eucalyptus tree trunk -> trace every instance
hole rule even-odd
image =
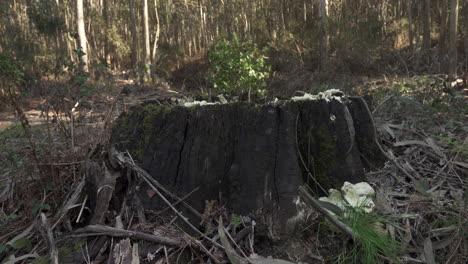
[[[138,35],[136,25],[136,20],[134,4],[134,0],[129,0],[130,9],[131,21],[130,29],[132,34],[132,42],[131,59],[131,63],[132,69],[134,73],[137,71],[138,53]]]
[[[441,6],[440,9],[441,14],[440,15],[440,22],[439,27],[440,25],[439,40],[439,56],[442,60],[442,58],[446,53],[446,38],[447,32],[446,34],[447,28],[447,18],[448,0],[442,0]]]
[[[449,80],[454,80],[452,79],[456,78],[457,72],[456,73],[457,67],[457,52],[456,43],[457,37],[458,15],[458,0],[451,0],[450,5],[450,23],[449,46]]]
[[[412,4],[412,0],[407,0],[408,19],[408,23],[409,45],[411,51],[413,51],[413,42],[414,38],[413,25],[413,21]]]
[[[424,17],[423,39],[423,49],[427,50],[431,48],[431,38],[430,34],[431,30],[431,0],[425,0]]]
[[[306,22],[307,22],[307,2],[304,0],[303,3],[303,21]]]
[[[328,71],[328,18],[327,9],[328,9],[327,5],[328,5],[327,0],[320,0],[319,3],[319,7],[320,29],[320,72],[324,72]]]
[[[198,3],[199,12],[200,26],[200,37],[199,35],[200,42],[199,46],[200,50],[206,45],[205,37],[206,33],[205,30],[204,19],[203,4],[201,0],[199,0]]]
[[[148,1],[146,0],[142,0],[143,8],[143,36],[144,40],[143,42],[144,46],[143,47],[143,60],[144,64],[143,75],[143,82],[148,82],[150,78],[151,57],[150,50],[150,44],[148,14]]]
[[[465,72],[463,80],[464,80],[464,84],[465,88],[468,88],[468,28],[465,28],[465,29],[463,32],[464,47],[465,61]],[[468,15],[465,15],[465,25],[468,25]],[[468,7],[468,5],[466,2],[465,5],[462,7],[465,11]]]
[[[55,34],[57,44],[56,51],[56,57],[57,63],[63,63],[62,61],[66,55],[67,51],[65,40],[63,36],[63,31],[60,27],[56,27]],[[58,0],[56,0],[52,2],[52,3],[54,11],[54,15],[56,19],[59,19],[61,16],[60,8],[60,4]]]
[[[154,0],[154,4],[156,20],[156,29],[154,43],[153,45],[152,60],[153,65],[155,65],[156,61],[156,59],[158,43],[160,35],[160,22],[158,8],[158,1],[156,0]]]
[[[110,18],[109,1],[111,0],[103,0],[103,8],[102,12],[103,12],[105,26],[104,39],[104,57],[106,64],[110,65],[111,61],[110,55],[109,38],[108,36],[110,27]]]
[[[80,56],[80,69],[86,72],[90,71],[89,70],[88,61],[87,41],[85,29],[83,10],[83,0],[76,0],[76,19],[78,35],[78,46],[82,51],[85,55]]]

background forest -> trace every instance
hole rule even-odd
[[[289,86],[303,90],[305,84],[297,80],[329,80],[349,82],[344,76],[360,77],[401,75],[409,77],[422,74],[457,74],[461,76],[467,71],[468,35],[468,5],[466,1],[444,0],[398,0],[370,1],[352,0],[314,1],[262,0],[257,1],[239,0],[226,1],[192,0],[55,0],[17,0],[0,2],[0,52],[8,54],[25,74],[27,80],[58,79],[73,71],[79,60],[78,48],[83,47],[86,70],[95,75],[101,74],[105,71],[121,71],[132,72],[134,78],[146,68],[150,68],[153,78],[183,82],[190,88],[198,89],[208,86],[203,77],[207,52],[214,43],[221,38],[230,38],[235,34],[242,40],[252,40],[261,48],[268,48],[268,62],[272,71],[270,85],[291,79]]]
[[[0,0],[0,263],[55,263],[91,263],[91,258],[109,261],[120,240],[94,234],[106,234],[111,226],[118,226],[116,213],[106,209],[98,212],[108,225],[97,230],[81,229],[93,217],[83,188],[87,161],[107,162],[113,121],[137,104],[143,112],[142,124],[148,126],[161,109],[208,104],[253,100],[258,105],[278,105],[301,93],[315,93],[334,88],[365,103],[374,131],[370,131],[386,160],[384,167],[365,172],[368,181],[376,190],[376,213],[370,215],[352,214],[353,231],[365,231],[370,244],[354,243],[316,212],[301,232],[282,241],[271,241],[261,233],[250,219],[225,211],[224,205],[208,204],[205,212],[213,223],[223,218],[233,233],[244,227],[244,241],[234,251],[275,257],[303,263],[358,263],[363,256],[369,258],[364,263],[465,263],[468,256],[468,126],[468,0]],[[220,251],[217,229],[208,224],[194,231],[210,230],[212,237],[195,237],[170,228],[179,214],[156,215],[157,221],[139,225],[154,214],[144,211],[141,204],[133,204],[133,192],[127,192],[119,216],[123,216],[125,225],[142,231],[144,241],[163,222],[169,226],[168,238],[180,236],[189,242],[168,244],[143,257],[149,263],[176,263],[183,252],[188,254],[186,263],[228,263],[229,252]],[[128,175],[145,175],[128,152],[124,158]],[[334,90],[328,96],[342,95]],[[382,225],[386,225],[386,231],[377,230]],[[116,236],[129,237],[124,231]],[[173,198],[174,205],[183,201]]]

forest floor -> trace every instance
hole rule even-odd
[[[407,80],[376,79],[368,81],[354,88],[354,94],[373,94],[373,112],[379,140],[389,160],[382,169],[367,172],[367,180],[376,190],[376,212],[389,220],[384,227],[393,239],[399,241],[398,259],[404,263],[465,263],[468,258],[468,132],[467,89],[447,89],[438,76],[426,76]],[[33,96],[19,100],[17,104],[26,116],[18,118],[13,111],[0,111],[0,241],[0,261],[7,258],[14,263],[15,257],[36,258],[37,263],[47,263],[48,241],[34,228],[41,212],[48,216],[50,223],[56,223],[47,229],[53,233],[60,251],[66,240],[74,237],[72,232],[83,225],[82,206],[87,202],[81,197],[70,198],[79,184],[83,170],[82,166],[92,150],[108,141],[112,120],[133,105],[151,101],[161,101],[194,96],[163,83],[153,86],[141,86],[119,79],[113,84],[111,89],[95,85],[91,93],[79,100],[55,96],[52,90],[63,84],[51,82],[41,84],[44,96]],[[350,263],[350,259],[346,260],[344,252],[352,248],[350,240],[329,226],[318,213],[312,213],[307,227],[295,236],[279,241],[268,240],[262,235],[255,236],[251,231],[238,244],[238,252],[242,252],[248,256],[255,253],[296,262],[319,263]],[[157,264],[182,254],[184,247],[170,245],[153,249],[152,255],[145,255],[145,261],[162,259]],[[192,261],[220,258],[226,260],[226,256],[216,250],[210,253],[189,243]],[[168,229],[173,215],[169,214],[142,226],[132,225],[139,231]],[[95,244],[74,245],[80,256],[83,250],[99,259],[106,259],[106,252],[93,252]],[[185,236],[172,229],[173,233],[165,233],[168,238],[178,239]],[[223,208],[210,208],[218,213],[209,214],[214,223]],[[202,241],[207,248],[213,246],[209,241],[200,238],[192,241]],[[56,224],[69,211],[63,224]],[[146,218],[152,219],[153,213],[147,212]],[[67,207],[66,201],[73,203],[72,209]],[[43,257],[38,259],[36,252]]]

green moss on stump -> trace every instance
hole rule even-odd
[[[152,103],[145,105],[139,105],[132,108],[129,112],[122,114],[114,126],[120,135],[125,135],[128,137],[133,137],[130,135],[136,134],[141,136],[128,150],[133,157],[138,161],[142,161],[145,153],[144,149],[151,141],[157,140],[157,138],[153,137],[154,131],[154,121],[159,116],[166,116],[173,110],[169,106]]]
[[[315,129],[310,129],[305,136],[304,136],[299,140],[300,148],[302,148],[302,155],[307,161],[308,168],[312,175],[320,184],[325,190],[340,185],[336,178],[329,176],[328,169],[334,165],[337,153],[336,146],[337,144],[336,135],[329,133],[326,128],[322,127]],[[320,190],[314,180],[306,179],[310,186],[314,190]],[[308,174],[307,177],[311,177]]]

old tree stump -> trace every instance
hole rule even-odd
[[[171,107],[156,103],[137,106],[120,116],[113,130],[111,141],[120,151],[128,150],[148,173],[173,193],[181,197],[198,188],[186,201],[201,213],[206,201],[217,200],[233,212],[240,214],[261,216],[256,221],[263,219],[276,230],[283,230],[286,222],[298,212],[293,200],[298,196],[298,186],[306,183],[320,193],[320,189],[310,177],[314,177],[326,191],[332,187],[339,188],[345,180],[354,183],[364,180],[364,167],[378,166],[383,160],[375,141],[373,122],[367,107],[361,98],[341,98],[337,100],[286,101],[280,104],[259,105],[246,103],[235,103],[188,107],[179,106]],[[140,197],[146,209],[161,209],[167,206],[158,197],[153,195],[145,183],[140,184]],[[188,212],[184,212],[193,221],[198,221]]]

